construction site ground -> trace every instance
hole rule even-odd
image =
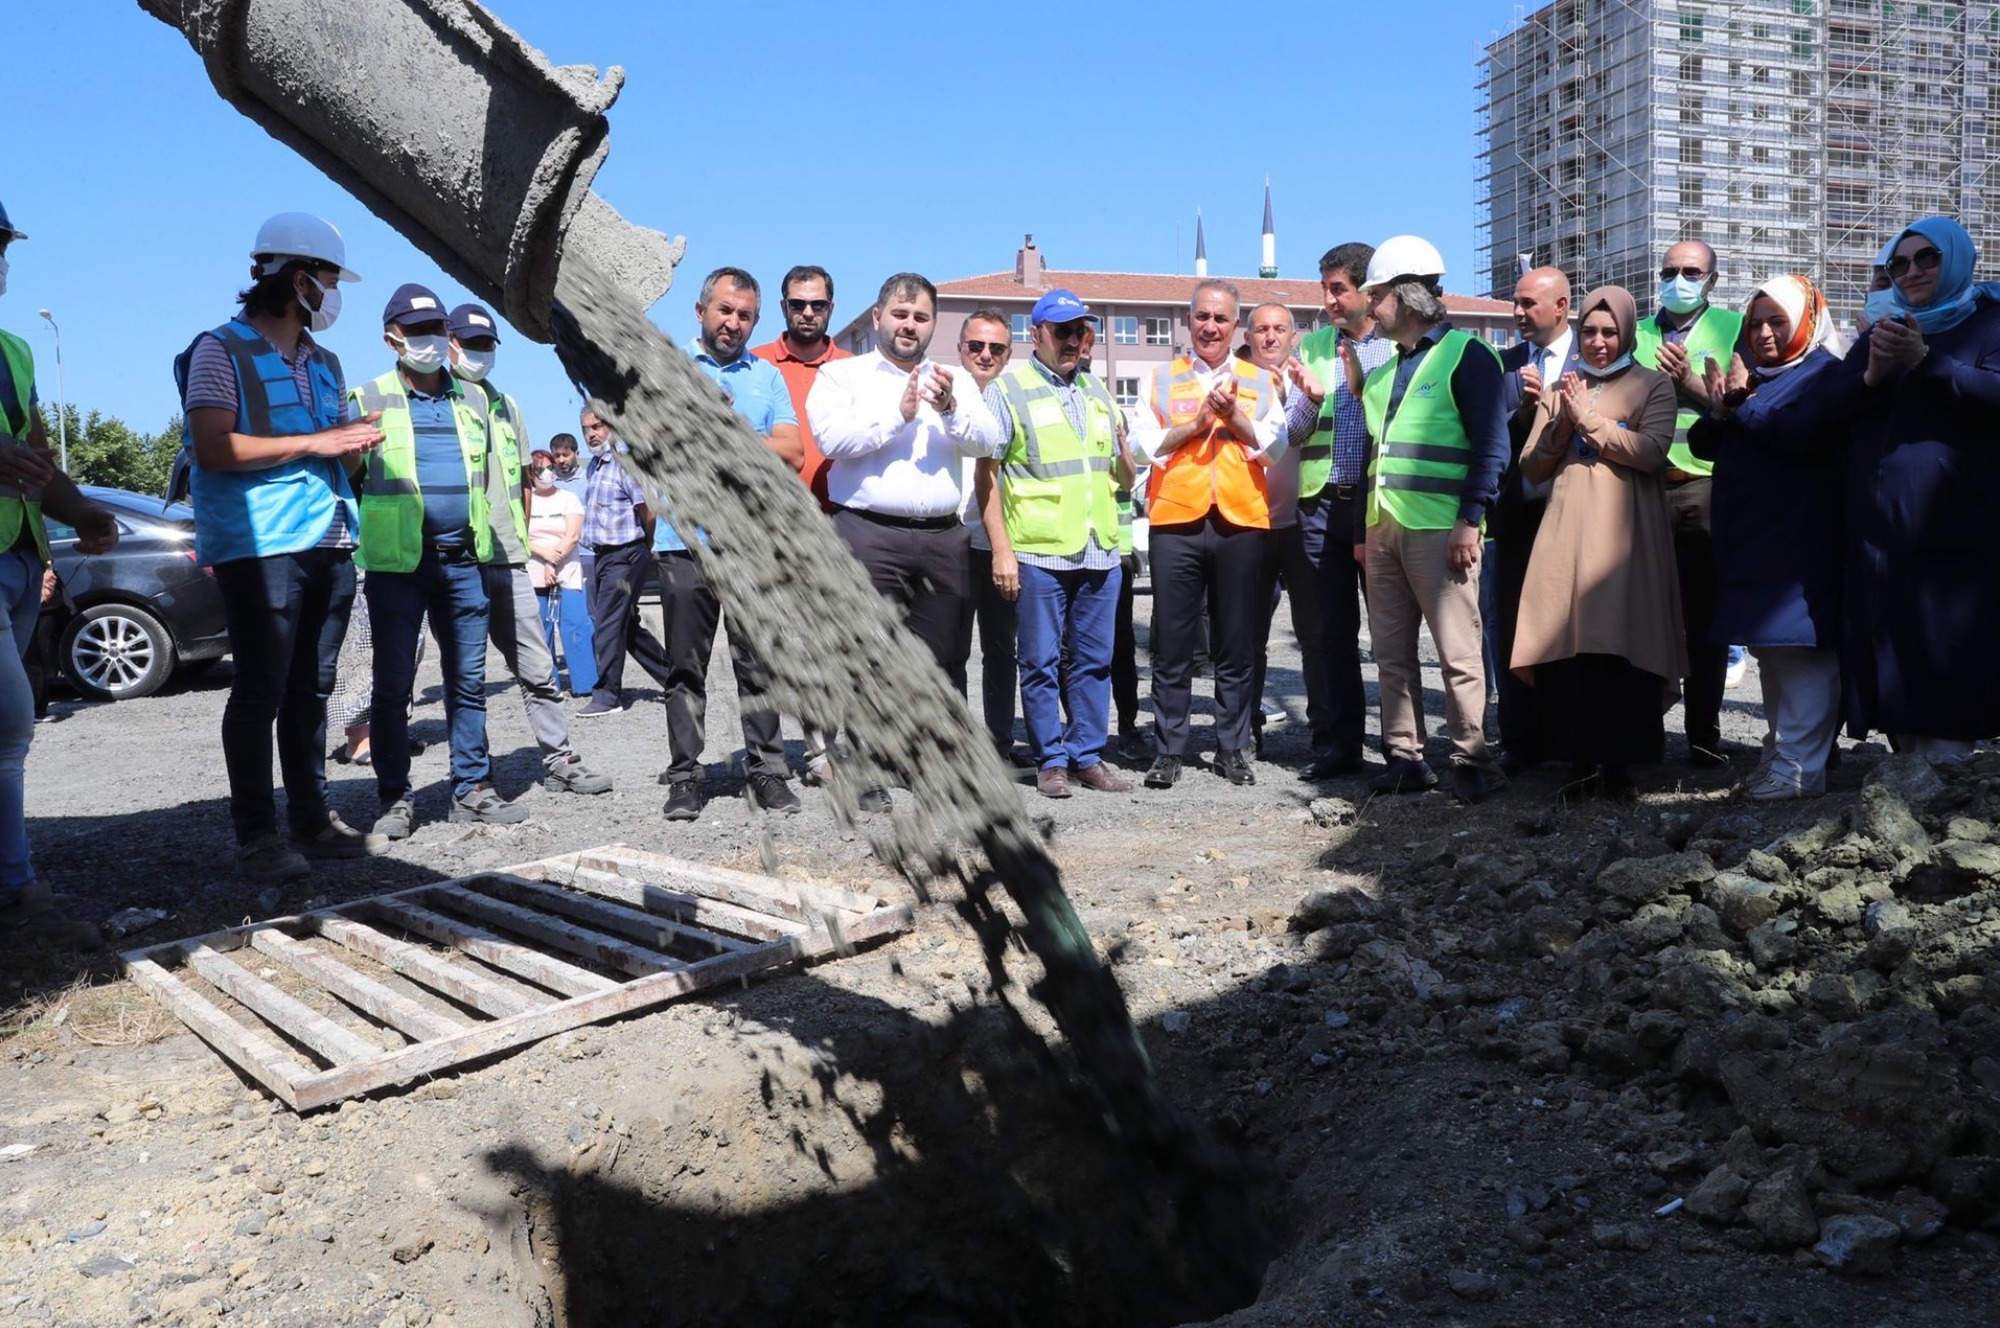
[[[1729,798],[1730,773],[1691,773],[1676,735],[1636,806],[1559,800],[1560,769],[1525,776],[1476,809],[1439,794],[1370,800],[1359,780],[1315,788],[1292,777],[1307,753],[1297,652],[1280,613],[1269,690],[1292,710],[1245,789],[1195,767],[1173,791],[1026,800],[1053,824],[1052,846],[1083,922],[1117,975],[1171,1099],[1240,1154],[1271,1257],[1258,1285],[1231,1284],[1151,1170],[1107,1140],[1064,1064],[1032,1039],[1049,1021],[1019,986],[998,997],[979,937],[947,888],[907,935],[851,955],[571,1033],[429,1081],[301,1118],[274,1104],[119,974],[112,956],[0,955],[0,1322],[499,1328],[628,1324],[1097,1325],[1234,1324],[1701,1325],[1992,1324],[2000,1261],[1986,1197],[1931,1199],[1930,1158],[1880,1157],[1725,1095],[1699,1049],[1804,1060],[1835,1025],[1809,934],[1838,928],[1795,899],[1804,949],[1748,938],[1706,880],[1601,908],[1601,869],[1682,852],[1726,867],[1849,809],[1881,749],[1849,749],[1827,800],[1753,809]],[[29,820],[40,870],[85,918],[157,909],[127,948],[619,840],[698,861],[915,896],[810,789],[805,814],[771,823],[768,851],[723,761],[740,747],[724,650],[709,713],[712,804],[695,824],[663,821],[666,725],[657,688],[628,670],[629,712],[573,725],[578,749],[619,783],[602,798],[548,794],[512,684],[488,686],[497,783],[534,813],[513,828],[446,824],[446,754],[434,656],[420,676],[417,834],[382,860],[320,866],[304,885],[271,892],[236,881],[218,734],[227,663],[140,702],[91,706],[60,696],[29,758]],[[1959,953],[1914,1041],[1966,1065],[1973,1123],[1909,1122],[1940,1151],[1965,1153],[1991,1098],[1993,951]],[[1706,929],[1706,949],[1768,975],[1783,964],[1796,1009],[1738,973],[1745,996],[1659,1007],[1669,963],[1647,949]],[[1795,1227],[1845,1216],[1892,1227],[1840,1270]],[[1854,1019],[1916,1016],[1904,968],[1879,991],[1840,968]],[[334,806],[359,825],[376,809],[370,771],[332,766]],[[1726,737],[1745,752],[1761,734],[1754,673],[1727,701]],[[1998,908],[1964,911],[1965,933],[1988,945]],[[1198,744],[1210,739],[1207,684],[1198,684]],[[1426,707],[1443,715],[1433,663]]]

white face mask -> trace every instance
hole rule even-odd
[[[322,297],[318,309],[307,308],[309,330],[316,333],[330,329],[338,318],[342,305],[341,293],[337,283],[331,287],[321,286]],[[317,279],[309,278],[317,285]]]
[[[426,374],[438,371],[447,363],[449,340],[443,333],[411,337],[400,337],[399,362],[412,373]]]
[[[496,350],[474,351],[460,347],[454,371],[459,377],[477,383],[485,381],[494,366],[497,355]]]
[[[0,253],[0,295],[4,295],[6,291],[9,268],[9,261],[4,253]]]

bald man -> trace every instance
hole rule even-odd
[[[1513,294],[1514,318],[1521,340],[1502,353],[1503,407],[1508,416],[1511,451],[1496,500],[1487,517],[1491,557],[1483,572],[1482,589],[1491,593],[1488,620],[1497,661],[1502,770],[1511,776],[1543,760],[1532,687],[1514,676],[1510,667],[1520,599],[1528,561],[1546,507],[1549,485],[1528,485],[1520,471],[1519,459],[1527,445],[1548,425],[1552,413],[1543,407],[1565,374],[1575,369],[1579,350],[1570,322],[1572,301],[1570,280],[1560,268],[1540,267],[1521,276]]]

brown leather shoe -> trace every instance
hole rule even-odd
[[[1117,777],[1101,761],[1078,769],[1074,774],[1074,781],[1097,791],[1107,793],[1123,793],[1132,791],[1133,785],[1128,781]]]
[[[1066,798],[1072,795],[1067,772],[1061,767],[1049,767],[1040,771],[1036,781],[1037,790],[1044,796],[1051,798]]]

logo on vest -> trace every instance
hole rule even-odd
[[[1415,395],[1422,398],[1427,398],[1433,395],[1436,385],[1435,381],[1426,381],[1417,385]]]

